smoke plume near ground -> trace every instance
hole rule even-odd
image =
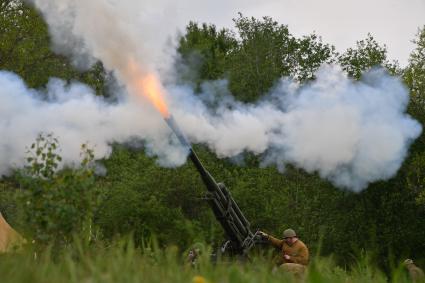
[[[405,114],[409,93],[398,78],[394,78],[379,70],[366,74],[361,82],[353,82],[336,66],[323,66],[316,75],[317,79],[309,85],[301,86],[284,78],[261,102],[254,105],[247,105],[236,102],[229,96],[221,95],[216,108],[211,110],[205,102],[216,97],[214,92],[227,93],[226,81],[209,82],[205,84],[201,95],[196,95],[189,86],[166,84],[165,88],[170,111],[190,140],[195,143],[204,143],[220,157],[233,157],[245,152],[261,153],[263,166],[275,165],[282,170],[289,163],[311,172],[316,172],[336,185],[357,191],[366,187],[370,182],[387,179],[394,175],[400,167],[407,153],[409,144],[422,132],[421,125]],[[134,74],[127,69],[130,61],[140,66],[140,74],[157,73],[171,57],[164,54],[165,40],[161,33],[163,26],[168,26],[172,19],[162,8],[168,1],[152,1],[151,6],[137,1],[76,0],[32,0],[43,14],[49,26],[56,51],[71,56],[79,67],[83,67],[95,60],[101,60],[107,69],[113,71],[131,94],[117,104],[109,104],[94,95],[92,90],[80,84],[66,85],[58,80],[51,80],[47,88],[48,99],[41,99],[42,94],[27,88],[18,77],[10,73],[0,72],[0,83],[3,87],[0,91],[0,130],[7,139],[0,140],[0,174],[6,173],[12,165],[22,166],[26,146],[30,145],[40,131],[54,133],[59,139],[65,164],[78,162],[80,144],[87,142],[96,146],[96,158],[106,157],[111,153],[110,142],[125,142],[136,138],[146,140],[148,153],[158,156],[159,163],[166,166],[175,166],[185,163],[185,153],[160,116],[146,100],[135,95],[132,85],[135,81]]]

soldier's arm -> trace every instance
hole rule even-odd
[[[274,246],[279,248],[282,247],[283,243],[283,240],[278,239],[270,235],[267,235],[267,238],[270,243]]]

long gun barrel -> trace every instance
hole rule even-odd
[[[258,238],[257,233],[253,233],[250,228],[250,224],[238,206],[228,190],[223,183],[217,183],[211,174],[206,169],[203,165],[190,144],[175,122],[174,118],[171,116],[165,119],[168,125],[173,131],[179,140],[181,144],[189,150],[189,157],[195,166],[201,177],[208,191],[207,195],[207,199],[212,209],[215,216],[225,231],[227,236],[229,239],[222,247],[222,252],[229,251],[234,254],[246,255],[250,248],[254,246]]]

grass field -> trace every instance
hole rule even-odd
[[[185,253],[180,251],[175,247],[170,247],[163,249],[156,248],[155,245],[147,245],[143,248],[135,248],[131,241],[121,240],[109,245],[92,245],[83,244],[79,241],[67,248],[60,251],[50,248],[37,252],[30,247],[18,252],[0,255],[0,282],[148,282],[172,282],[177,283],[184,282],[195,283],[218,282],[222,283],[231,282],[298,282],[293,276],[280,271],[272,272],[273,264],[270,256],[254,257],[251,261],[242,263],[233,261],[229,262],[220,261],[213,265],[210,259],[210,250],[204,249],[195,267],[191,266],[185,262]],[[364,258],[351,267],[349,271],[335,265],[330,258],[312,258],[310,266],[302,281],[307,282],[345,282],[409,282],[402,267],[396,268],[389,277],[374,267]]]

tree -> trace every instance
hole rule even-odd
[[[215,25],[208,25],[204,22],[200,28],[196,22],[190,22],[186,28],[186,34],[180,38],[179,45],[177,50],[181,57],[181,59],[176,66],[179,69],[178,74],[183,81],[189,81],[195,83],[196,87],[199,87],[200,82],[207,80],[215,80],[223,77],[225,69],[225,64],[226,58],[230,50],[235,47],[236,43],[232,33],[226,29],[222,29],[218,31]]]
[[[297,80],[303,82],[314,78],[314,73],[322,63],[334,61],[336,53],[333,46],[322,43],[321,38],[314,34],[298,39],[292,36],[289,32],[287,26],[280,25],[269,17],[265,17],[261,20],[245,17],[241,13],[238,18],[234,20],[237,34],[225,29],[218,32],[214,25],[203,24],[201,28],[191,21],[186,29],[186,34],[180,38],[178,50],[184,64],[176,64],[179,73],[185,80],[194,82],[198,90],[202,81],[229,78],[229,87],[233,95],[238,99],[245,102],[252,102],[268,92],[278,79],[284,76],[291,76]]]
[[[21,205],[23,212],[23,219],[26,234],[39,244],[44,245],[53,244],[57,246],[65,245],[71,242],[73,235],[83,233],[87,236],[91,237],[91,223],[93,215],[94,201],[94,177],[92,169],[93,150],[82,144],[82,156],[81,167],[77,169],[66,168],[58,171],[58,165],[61,160],[59,153],[58,140],[51,134],[40,134],[28,151],[28,166],[19,172],[18,179],[21,189]]]
[[[300,82],[305,82],[311,80],[315,78],[314,74],[321,65],[325,63],[332,63],[336,61],[337,53],[334,46],[328,44],[324,44],[319,36],[313,33],[313,34],[297,39],[297,51],[294,55],[295,59],[294,60],[295,64],[291,70],[291,75]]]
[[[425,104],[425,25],[418,33],[417,38],[413,42],[417,45],[415,50],[410,54],[409,63],[404,74],[404,79],[406,83],[409,87],[411,91],[411,96],[414,101],[424,106]]]
[[[413,42],[417,45],[415,49],[411,54],[409,60],[409,64],[406,69],[404,75],[404,79],[410,90],[410,95],[411,97],[408,110],[411,115],[416,119],[420,121],[423,126],[425,123],[425,113],[424,109],[425,105],[425,26],[419,30],[417,37]],[[414,144],[412,148],[414,151],[412,154],[411,165],[408,171],[407,181],[409,188],[416,192],[418,202],[425,205],[425,188],[424,184],[425,180],[425,134],[423,133]]]
[[[75,79],[93,86],[98,94],[103,94],[105,90],[104,85],[106,77],[106,73],[101,63],[94,65],[93,68],[86,72],[80,72],[74,69],[66,57],[53,53],[50,48],[51,43],[46,24],[36,10],[20,0],[0,0],[0,69],[7,70],[14,72],[21,76],[30,87],[37,88],[45,86],[50,77],[57,77],[69,81]]]
[[[240,13],[238,18],[234,20],[240,39],[239,39],[237,48],[233,49],[228,62],[227,67],[230,81],[229,86],[231,91],[239,100],[246,101],[254,101],[269,90],[279,77],[289,75],[293,63],[292,59],[287,55],[292,53],[296,48],[296,40],[289,33],[287,26],[280,25],[269,17],[264,17],[262,21],[257,19],[244,17]]]
[[[371,34],[368,34],[367,38],[363,40],[357,41],[356,48],[351,48],[347,49],[344,53],[338,56],[338,62],[347,73],[350,76],[356,79],[360,79],[363,72],[368,70],[373,67],[379,66],[387,68],[391,73],[396,74],[400,74],[400,69],[397,62],[390,63],[387,59],[387,52],[386,45],[382,46],[375,40]]]
[[[95,214],[95,224],[99,227],[106,238],[113,238],[118,234],[122,235],[133,232],[136,244],[140,244],[152,235],[156,236],[161,245],[171,243],[186,246],[195,239],[203,240],[210,235],[213,216],[210,210],[206,207],[206,203],[200,199],[200,192],[205,192],[201,182],[190,163],[180,168],[163,168],[157,165],[154,159],[147,156],[141,151],[132,150],[116,144],[111,157],[104,162],[108,171],[107,175],[97,181],[101,193],[99,207]]]

